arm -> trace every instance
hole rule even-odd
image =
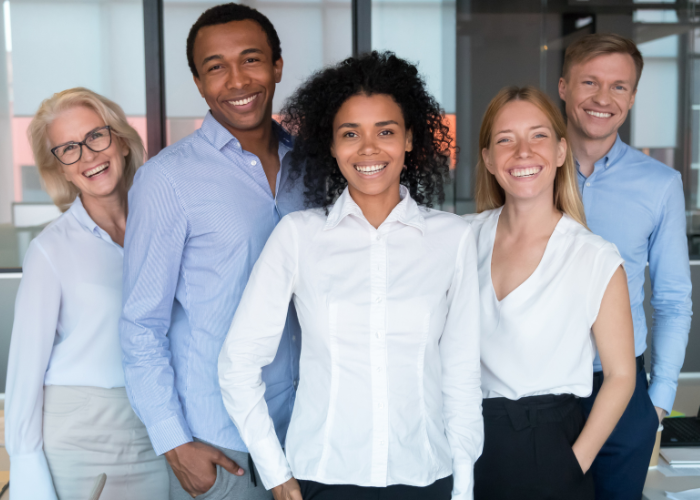
[[[649,267],[652,291],[651,304],[653,308],[651,374],[649,394],[660,418],[664,418],[662,412],[670,413],[676,393],[678,377],[684,360],[690,326],[692,310],[690,270],[686,231],[685,206],[681,180],[679,175],[674,177],[664,196],[657,225],[649,240]]]
[[[220,385],[226,409],[238,429],[254,460],[265,488],[272,489],[277,498],[301,498],[301,496],[287,496],[287,490],[299,490],[275,432],[264,397],[265,387],[261,377],[263,367],[271,363],[275,357],[283,331],[297,275],[298,253],[298,240],[293,220],[288,216],[281,221],[273,232],[254,267],[220,354],[218,368]]]
[[[168,179],[155,168],[144,167],[138,172],[129,196],[129,210],[124,249],[123,312],[120,324],[120,335],[127,392],[133,408],[146,427],[157,454],[165,454],[183,488],[192,495],[202,494],[210,489],[216,479],[215,464],[220,464],[230,472],[239,475],[243,473],[236,464],[214,448],[201,443],[192,443],[192,435],[183,413],[175,386],[175,377],[171,362],[171,352],[167,335],[175,293],[179,277],[182,255],[188,232],[187,218]]]
[[[618,267],[608,285],[603,297],[598,315],[592,328],[603,368],[604,380],[585,426],[573,446],[573,450],[584,473],[588,470],[625,410],[635,388],[636,371],[633,328],[626,275],[622,267]]]
[[[23,263],[23,274],[15,305],[15,315],[9,356],[6,391],[6,419],[5,430],[7,450],[11,460],[10,495],[14,498],[57,500],[57,498],[43,448],[43,412],[44,380],[55,338],[59,315],[61,296],[61,284],[39,242],[35,241],[30,246]]]
[[[465,500],[473,498],[473,467],[483,449],[483,421],[481,409],[482,396],[480,376],[480,308],[476,243],[470,227],[461,241],[455,273],[448,295],[448,314],[440,343],[440,353],[442,365],[443,418],[445,423],[446,435],[452,452],[454,485],[452,500]]]

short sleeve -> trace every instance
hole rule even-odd
[[[587,300],[589,323],[591,327],[597,319],[604,295],[609,283],[617,269],[624,264],[624,260],[614,244],[606,241],[597,251],[593,258],[590,273],[590,277]]]

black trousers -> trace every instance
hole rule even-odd
[[[384,487],[365,487],[353,485],[329,485],[307,480],[299,480],[303,500],[450,500],[453,486],[453,480],[452,475],[438,480],[432,484],[424,487],[401,485],[395,485]]]
[[[474,500],[592,500],[594,496],[594,485],[591,473],[584,474],[572,450],[572,446],[583,428],[584,418],[579,401],[572,395],[547,395],[523,398],[517,401],[500,398],[484,399],[483,407],[485,438],[483,453],[476,463],[474,473],[475,483]]]

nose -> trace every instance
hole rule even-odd
[[[88,146],[83,145],[82,147],[82,151],[81,160],[87,163],[93,161],[97,155],[98,154],[94,152],[87,147]]]
[[[528,140],[520,140],[518,144],[516,153],[518,158],[529,158],[532,154],[532,150],[530,144]]]
[[[227,85],[229,89],[243,89],[249,84],[251,80],[249,75],[244,70],[239,67],[234,65],[230,71],[228,80]]]
[[[368,136],[364,136],[361,141],[359,147],[358,154],[366,156],[377,154],[379,151],[375,141],[375,137],[371,134]]]
[[[609,89],[604,86],[600,86],[598,91],[593,95],[593,101],[597,104],[603,106],[607,106],[610,102],[610,96]]]

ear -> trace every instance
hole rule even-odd
[[[483,148],[481,153],[482,155],[482,159],[488,171],[492,174],[494,174],[491,160],[488,148]]]
[[[413,150],[413,145],[412,140],[413,142],[413,136],[412,131],[413,130],[409,129],[406,131],[405,142],[405,152],[409,152]]]
[[[117,137],[117,138],[122,155],[125,157],[129,154],[130,150],[128,145],[127,142],[120,137]]]
[[[273,63],[273,69],[275,77],[275,83],[280,83],[282,78],[284,61],[282,57],[280,57],[277,61]]]
[[[203,85],[199,77],[193,75],[193,79],[195,84],[197,87],[201,97],[204,98],[203,87]]]
[[[557,163],[556,161],[557,168],[562,167],[566,159],[566,155],[568,147],[567,143],[565,138],[562,138],[557,146]]]
[[[330,152],[332,157],[337,159],[334,145],[334,141],[331,142]]]
[[[635,101],[636,96],[637,92],[637,89],[635,89],[632,94],[628,110],[630,110],[632,107]]]
[[[559,79],[558,86],[558,90],[559,96],[561,100],[565,101],[566,91],[566,81],[563,76]]]

